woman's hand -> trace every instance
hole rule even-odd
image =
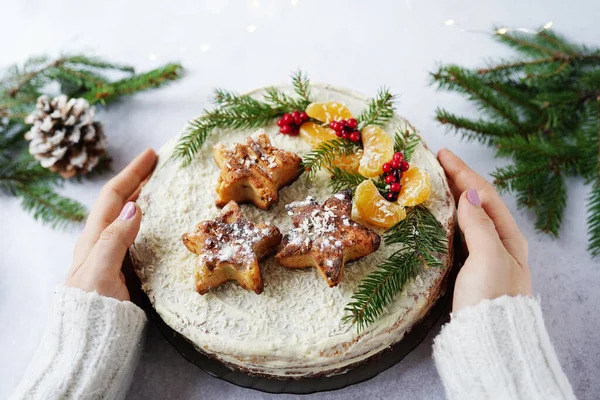
[[[133,244],[141,223],[141,212],[138,206],[133,202],[137,197],[141,188],[141,184],[148,178],[156,163],[157,157],[153,150],[148,149],[131,162],[126,168],[103,187],[97,200],[89,215],[84,229],[75,247],[73,264],[66,280],[66,285],[90,292],[96,291],[100,295],[126,301],[130,299],[121,268],[123,260],[129,247]]]
[[[446,148],[438,152],[438,159],[445,171],[452,191],[458,203],[458,220],[460,228],[463,233],[469,253],[468,257],[457,278],[454,292],[453,305],[454,312],[476,304],[485,299],[492,299],[502,296],[531,295],[531,281],[528,263],[528,242],[520,231],[508,209],[492,185],[472,170],[459,158]]]

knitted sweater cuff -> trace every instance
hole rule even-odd
[[[14,399],[28,398],[43,399],[94,399],[106,398],[115,399],[124,398],[141,352],[146,317],[143,311],[132,303],[127,301],[121,301],[61,285],[56,288],[51,316],[41,342],[23,379],[13,395]]]
[[[485,300],[475,306],[464,309],[452,315],[452,321],[445,325],[435,340],[433,350],[437,368],[445,387],[448,399],[575,399],[574,395],[567,379],[562,370],[545,327],[540,305],[538,301],[530,297],[521,296],[515,297],[504,296],[493,300]]]

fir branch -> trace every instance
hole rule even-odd
[[[30,71],[21,77],[16,85],[12,88],[8,90],[9,96],[14,98],[20,90],[28,84],[35,78],[50,69],[57,67],[65,62],[65,58],[59,58],[37,69]]]
[[[133,74],[135,71],[134,67],[127,65],[116,63],[111,63],[96,57],[90,57],[82,55],[70,55],[64,57],[64,64],[71,64],[77,68],[84,67],[102,70],[113,70],[120,71]]]
[[[124,79],[112,83],[101,85],[91,90],[83,95],[91,104],[97,103],[106,104],[115,100],[124,95],[130,95],[141,91],[162,86],[181,77],[182,66],[178,64],[168,64],[164,66],[141,74],[133,75]]]
[[[60,176],[41,166],[38,161],[26,154],[11,160],[4,160],[0,165],[0,190],[6,194],[21,198],[23,208],[32,214],[35,219],[56,228],[65,226],[70,223],[82,221],[87,215],[85,208],[78,202],[61,196],[54,192],[53,187],[62,183]]]
[[[100,76],[84,70],[76,70],[68,67],[61,66],[53,69],[49,74],[49,78],[58,80],[61,84],[61,91],[65,94],[71,95],[65,91],[65,85],[69,84],[75,87],[72,91],[77,91],[83,89],[89,90],[104,85],[108,84],[108,80]]]
[[[292,112],[298,110],[304,110],[307,106],[306,102],[302,99],[295,99],[289,96],[277,89],[272,87],[266,89],[265,101],[271,105],[274,108],[281,110],[281,112]]]
[[[560,57],[566,57],[565,53],[550,46],[544,45],[537,43],[535,35],[520,33],[514,32],[516,33],[495,34],[494,37],[500,43],[505,44],[524,54],[525,55],[535,57],[551,56]]]
[[[600,185],[596,182],[592,187],[589,195],[587,199],[587,213],[588,235],[589,240],[588,249],[592,256],[593,257],[600,255]]]
[[[409,280],[414,278],[422,268],[435,267],[442,267],[443,263],[441,257],[447,254],[447,240],[445,232],[441,225],[427,209],[421,206],[417,206],[409,211],[405,220],[401,221],[388,231],[384,237],[386,245],[401,244],[401,249],[392,254],[388,259],[378,266],[376,271],[368,275],[362,280],[345,309],[347,315],[343,318],[343,322],[355,324],[360,332],[374,322],[384,311],[386,306],[392,302]]]
[[[394,103],[396,96],[390,93],[389,89],[383,87],[378,90],[376,97],[370,100],[368,108],[361,112],[357,118],[356,118],[359,123],[360,130],[369,125],[373,125],[384,126],[388,121],[394,117],[395,110]]]
[[[432,79],[432,83],[437,83],[439,89],[443,89],[460,93],[465,95],[479,106],[480,110],[486,112],[490,118],[494,118],[499,122],[507,122],[521,132],[521,126],[518,112],[510,102],[499,98],[493,89],[487,86],[486,82],[482,80],[479,74],[454,65],[451,65],[441,68],[435,73],[431,74]]]
[[[511,62],[501,61],[476,72],[454,66],[444,66],[432,75],[435,83],[442,89],[450,90],[463,94],[478,104],[489,120],[473,120],[456,116],[444,110],[438,110],[437,119],[461,132],[467,139],[477,139],[496,147],[498,157],[509,157],[512,164],[494,171],[495,185],[502,191],[510,191],[516,193],[518,206],[532,210],[535,215],[535,226],[540,231],[555,236],[559,234],[567,199],[566,176],[580,176],[593,183],[595,192],[600,179],[600,50],[575,44],[548,30],[543,30],[536,34],[498,34],[495,39],[519,51],[519,58]],[[590,240],[590,251],[595,255],[600,254],[600,229],[594,224],[596,220],[591,213],[588,217]],[[598,207],[593,194],[587,207],[590,213]]]
[[[445,125],[450,129],[462,135],[462,137],[471,140],[476,140],[483,143],[492,144],[499,138],[510,136],[515,132],[514,128],[508,125],[481,120],[473,120],[466,118],[457,116],[444,110],[438,108],[436,111],[436,118],[441,124]]]
[[[333,162],[337,157],[349,155],[355,153],[359,148],[359,144],[343,139],[335,139],[322,143],[312,151],[306,154],[302,162],[302,168],[308,173],[309,177],[313,177],[322,168],[333,165]]]
[[[516,191],[528,189],[530,180],[548,171],[549,163],[547,160],[538,160],[535,162],[525,162],[496,169],[491,175],[494,179],[494,183],[501,192],[510,191]]]
[[[31,185],[27,186],[20,184],[17,187],[16,195],[22,199],[21,204],[24,209],[32,214],[35,219],[54,228],[60,228],[72,223],[82,222],[87,217],[87,212],[84,206],[73,200],[59,195],[46,185]]]
[[[256,128],[267,125],[275,118],[281,115],[282,111],[276,108],[272,108],[269,104],[253,99],[248,96],[238,96],[221,90],[218,95],[223,97],[214,98],[217,104],[221,104],[221,107],[208,111],[205,110],[204,115],[190,122],[186,130],[180,138],[173,154],[173,158],[183,160],[184,165],[189,164],[214,129],[247,129]]]
[[[542,232],[550,234],[555,237],[558,237],[559,231],[563,218],[567,200],[567,187],[563,175],[559,172],[551,173],[545,184],[545,188],[534,209],[536,216],[536,220],[535,227]]]
[[[541,114],[541,107],[531,100],[536,97],[537,91],[529,86],[521,82],[516,82],[510,77],[505,77],[500,81],[492,78],[487,84],[499,94],[514,104],[517,108],[521,110],[525,117],[532,119],[538,119]]]
[[[414,152],[420,141],[419,137],[414,130],[410,130],[408,129],[404,130],[397,128],[394,138],[394,151],[403,153],[404,159],[408,162],[410,161]]]
[[[547,46],[554,49],[561,51],[566,54],[572,55],[580,52],[581,48],[569,42],[563,37],[552,31],[547,29],[540,29],[535,38],[537,42]]]
[[[310,82],[306,74],[299,70],[292,74],[292,83],[295,92],[300,99],[297,103],[299,107],[296,109],[303,110],[311,103],[310,95]]]
[[[8,157],[0,163],[0,190],[5,193],[11,195],[17,195],[22,187],[45,184],[49,185],[59,183],[60,176],[41,166],[41,164],[27,153],[17,157]],[[5,152],[10,148],[5,148]]]
[[[334,166],[328,170],[332,175],[328,185],[332,192],[333,193],[337,193],[341,191],[346,189],[351,190],[353,195],[356,189],[356,187],[364,181],[369,179],[358,173]]]
[[[351,190],[354,195],[357,186],[369,178],[368,178],[356,172],[349,170],[340,168],[336,166],[328,168],[328,169],[332,176],[328,185],[331,189],[332,193],[337,193],[343,190]],[[380,191],[386,190],[386,183],[379,179],[370,179]]]

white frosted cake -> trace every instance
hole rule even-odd
[[[359,331],[356,326],[341,321],[348,312],[344,310],[362,279],[398,249],[398,245],[387,245],[382,241],[378,251],[346,265],[341,283],[330,288],[315,268],[299,269],[284,268],[271,256],[259,262],[265,289],[260,295],[244,289],[234,283],[227,283],[200,296],[193,281],[196,256],[182,244],[182,235],[192,230],[199,222],[217,217],[221,210],[215,206],[215,188],[220,172],[213,159],[213,146],[219,144],[242,143],[257,130],[214,130],[188,166],[171,157],[178,140],[174,138],[160,150],[158,166],[137,200],[143,212],[141,229],[131,251],[136,271],[153,306],[165,322],[195,345],[198,350],[221,361],[231,367],[248,373],[280,378],[303,378],[341,373],[383,351],[402,339],[405,334],[424,317],[445,289],[446,276],[452,263],[451,247],[455,217],[455,206],[443,171],[435,157],[422,142],[417,145],[410,163],[427,172],[431,182],[431,193],[424,205],[442,225],[448,239],[448,255],[442,256],[443,267],[423,268],[416,278],[409,281],[374,323]],[[284,233],[291,229],[291,220],[284,206],[311,196],[320,202],[331,196],[330,175],[325,169],[311,177],[305,173],[294,182],[279,190],[278,203],[265,211],[251,204],[240,205],[244,216],[255,223],[268,222]],[[312,99],[320,102],[333,101],[345,104],[355,116],[367,106],[367,98],[354,92],[323,85],[312,85]],[[310,145],[298,137],[279,134],[279,127],[274,123],[264,128],[273,146],[303,156],[312,149]],[[406,120],[396,116],[384,126],[385,132],[394,132],[397,128],[412,129]],[[280,86],[281,91],[292,93],[292,87]],[[265,90],[250,93],[260,99]],[[381,235],[384,229],[372,227]]]

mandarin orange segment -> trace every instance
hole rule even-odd
[[[336,139],[337,137],[332,129],[321,125],[314,122],[306,122],[301,125],[299,132],[299,135],[310,144],[312,148],[318,147],[322,142]]]
[[[431,192],[431,181],[429,175],[423,170],[413,166],[407,171],[403,173],[401,180],[402,187],[397,201],[401,206],[408,207],[413,207],[427,200]]]
[[[305,111],[309,117],[328,124],[333,120],[348,119],[353,117],[350,111],[344,104],[336,102],[321,102],[317,103],[313,103],[309,104]]]
[[[394,148],[393,139],[379,127],[370,125],[364,128],[362,132],[362,140],[364,152],[359,167],[358,172],[365,177],[374,178],[382,174],[382,166],[393,158]]]
[[[370,179],[364,181],[356,187],[355,200],[356,213],[362,220],[373,225],[384,228],[391,227],[406,217],[406,213],[403,207],[395,202],[390,202],[384,199],[372,181]]]

